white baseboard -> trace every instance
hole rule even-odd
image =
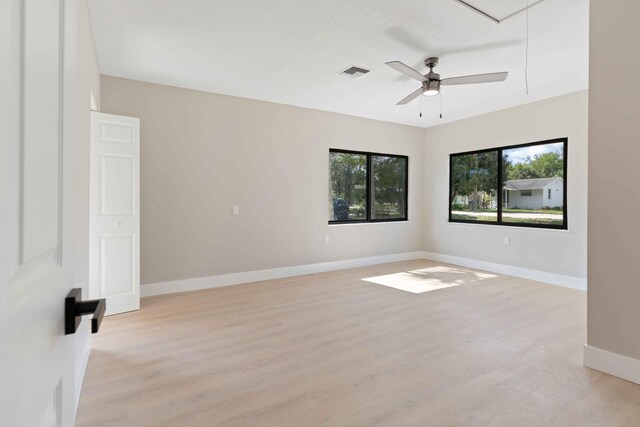
[[[234,285],[259,281],[277,279],[301,275],[367,266],[416,259],[426,259],[518,277],[581,290],[587,290],[586,279],[536,270],[448,255],[421,251],[411,252],[312,264],[253,271],[170,281],[141,285],[141,297],[146,297]]]
[[[547,272],[508,265],[495,263],[473,259],[429,252],[423,252],[423,258],[435,261],[441,262],[498,273],[542,282],[585,291],[587,290],[587,280],[583,278]]]
[[[259,281],[269,280],[322,272],[361,267],[379,264],[424,258],[421,251],[403,253],[320,263],[278,268],[221,275],[186,279],[141,285],[141,297],[145,297],[190,291],[234,285]]]
[[[585,344],[583,353],[584,359],[583,364],[587,367],[598,370],[623,379],[640,385],[640,360],[615,353]]]

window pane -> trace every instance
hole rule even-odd
[[[329,202],[330,220],[344,221],[349,220],[366,220],[367,174],[367,157],[363,154],[357,154],[334,152],[330,152],[330,183]]]
[[[498,156],[497,151],[485,152],[451,156],[451,186],[450,197],[451,219],[493,222],[497,222],[497,206]]]
[[[563,225],[564,221],[564,146],[562,142],[508,149],[503,151],[504,180],[503,185],[503,209],[502,220],[506,223],[541,224],[548,225]]]
[[[406,194],[406,185],[407,159],[399,157],[380,156],[372,155],[373,192],[372,197],[372,219],[402,219],[406,218],[405,206]]]

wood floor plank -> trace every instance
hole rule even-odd
[[[104,319],[99,336],[95,336],[77,418],[77,426],[447,426],[640,426],[640,386],[582,367],[582,346],[586,341],[586,296],[584,292],[425,260],[418,260],[142,299],[142,310]]]

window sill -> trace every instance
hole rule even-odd
[[[408,220],[399,220],[395,221],[390,221],[368,222],[364,222],[342,223],[328,223],[327,225],[330,227],[353,226],[376,225],[404,224],[411,223],[414,221]]]
[[[499,225],[488,223],[485,224],[481,223],[471,223],[457,222],[445,221],[445,224],[449,225],[462,226],[470,226],[475,227],[475,226],[496,228],[503,229],[517,230],[536,231],[551,232],[568,233],[572,233],[571,229],[560,229],[537,227],[519,226]]]

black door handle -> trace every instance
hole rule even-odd
[[[106,299],[82,301],[81,296],[82,292],[81,288],[74,288],[69,293],[65,299],[65,334],[68,335],[76,332],[81,321],[82,315],[93,314],[91,321],[91,329],[92,333],[97,333],[104,315],[106,307]]]

